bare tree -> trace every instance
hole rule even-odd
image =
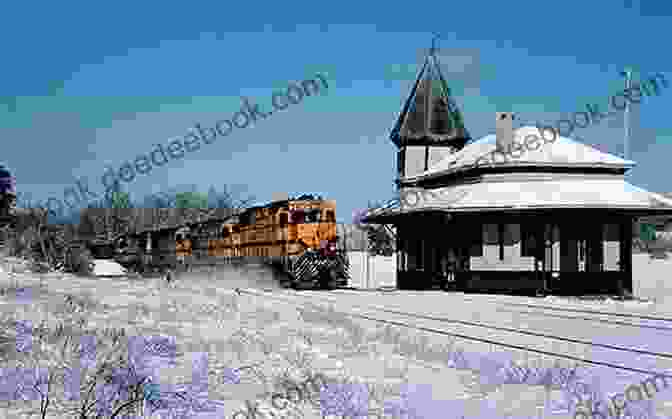
[[[49,264],[52,260],[52,256],[48,250],[45,241],[46,228],[48,216],[48,211],[44,208],[26,208],[20,210],[17,216],[16,224],[17,238],[21,243],[15,251],[29,250],[33,250],[36,245],[38,245],[42,255]]]
[[[391,256],[394,254],[396,242],[396,235],[388,226],[379,224],[366,224],[356,221],[355,221],[358,228],[366,232],[368,240],[368,250],[373,255]],[[364,213],[369,214],[374,210],[388,206],[389,202],[381,202],[369,201],[366,212]]]

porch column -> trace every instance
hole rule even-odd
[[[561,238],[560,225],[553,223],[544,223],[543,226],[542,244],[540,252],[543,252],[543,270],[553,277],[553,272],[557,272],[561,270]]]
[[[623,285],[624,290],[632,294],[633,293],[632,272],[632,244],[633,218],[627,216],[622,223],[620,242],[621,243],[620,256],[620,269],[622,277]]]
[[[561,233],[559,225],[555,224],[552,227],[552,270],[557,271],[561,271]]]
[[[405,263],[405,255],[406,247],[404,242],[405,238],[404,239],[403,235],[405,231],[399,223],[395,226],[397,231],[396,238],[397,263],[397,272],[406,270]]]

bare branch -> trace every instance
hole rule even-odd
[[[111,414],[110,419],[114,419],[117,415],[121,413],[123,409],[128,408],[129,408],[134,404],[143,399],[137,397],[137,393],[136,392],[136,397],[133,397],[129,400],[122,404]]]

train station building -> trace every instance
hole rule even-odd
[[[471,138],[439,67],[436,56],[429,52],[390,136],[397,149],[399,199],[387,206],[369,212],[363,222],[394,225],[397,233],[397,287],[401,289],[423,289],[437,284],[454,289],[511,292],[526,291],[573,295],[599,293],[632,294],[632,243],[634,222],[643,217],[668,218],[672,213],[672,199],[636,187],[626,181],[624,176],[636,163],[601,151],[574,140],[562,137],[536,147],[520,147],[510,154],[512,141],[521,145],[530,135],[542,136],[536,127],[512,128],[512,114],[496,114],[496,133],[476,140]]]

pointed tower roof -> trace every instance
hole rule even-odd
[[[462,147],[470,138],[463,121],[462,115],[453,98],[450,90],[441,72],[435,52],[434,43],[417,77],[414,85],[390,136],[391,141],[398,147],[410,143],[416,144],[451,145]]]

